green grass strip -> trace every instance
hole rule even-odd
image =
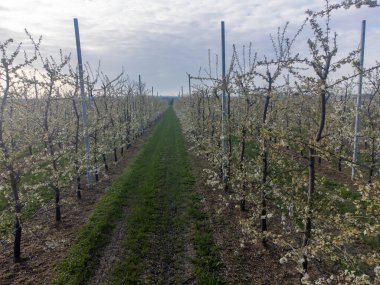
[[[185,259],[190,259],[185,252],[185,243],[191,243],[195,250],[196,256],[189,260],[193,267],[192,278],[196,280],[198,284],[222,284],[221,279],[218,274],[221,265],[218,259],[216,246],[214,244],[212,234],[208,224],[207,218],[201,209],[200,198],[193,192],[195,180],[192,173],[179,123],[171,107],[163,118],[163,123],[158,127],[158,131],[147,148],[152,154],[143,174],[146,182],[141,189],[131,189],[131,205],[123,243],[124,253],[124,259],[115,264],[107,284],[165,284],[169,283],[180,284],[185,284],[187,276],[183,276],[181,269]],[[169,277],[165,269],[157,269],[152,279],[144,279],[145,272],[151,272],[152,259],[155,261],[153,267],[163,263],[171,264],[172,270]]]
[[[196,255],[190,262],[193,268],[193,278],[200,284],[222,284],[218,272],[220,265],[217,255],[217,251],[207,219],[202,209],[199,197],[193,192],[195,180],[192,173],[179,123],[171,106],[163,117],[152,136],[125,172],[118,179],[96,207],[91,218],[81,231],[77,240],[68,255],[59,266],[59,273],[52,284],[85,284],[96,267],[96,262],[103,249],[110,240],[112,231],[121,217],[121,213],[124,206],[128,206],[128,215],[125,225],[125,236],[123,242],[123,259],[115,264],[106,283],[111,284],[144,284],[144,274],[153,267],[148,263],[170,264],[171,269],[163,268],[156,276],[155,284],[164,284],[169,279],[174,280],[175,284],[182,284],[185,280],[181,270],[184,260],[190,257],[186,255],[185,248],[186,243],[191,243],[195,250]]]
[[[96,206],[89,220],[80,232],[77,239],[66,258],[59,264],[57,277],[54,279],[53,284],[63,284],[67,285],[82,284],[90,277],[93,271],[96,266],[96,262],[102,249],[105,247],[112,237],[110,234],[122,216],[122,209],[126,204],[128,197],[128,188],[135,187],[141,182],[138,176],[143,162],[148,154],[148,150],[144,146],[123,173],[112,185],[109,190]]]

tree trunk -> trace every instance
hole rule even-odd
[[[17,263],[21,261],[21,240],[22,230],[20,221],[16,213],[15,227],[15,231],[14,248],[14,262]]]
[[[376,139],[375,137],[371,137],[371,164],[370,168],[369,173],[368,183],[372,183],[372,179],[375,171],[376,155],[375,150],[375,145]]]
[[[338,169],[341,173],[342,169],[342,162],[343,158],[342,157],[342,153],[344,145],[342,142],[339,149],[339,153],[338,151],[339,155],[338,164]]]
[[[109,169],[106,158],[106,156],[103,152],[102,156],[104,164],[105,170],[108,171]]]
[[[79,173],[77,175],[77,192],[76,192],[78,200],[79,199],[81,199],[81,179]]]
[[[57,222],[61,222],[61,216],[60,203],[59,205],[60,199],[60,193],[59,189],[55,189],[55,217]]]
[[[81,193],[81,182],[80,175],[78,175],[77,178],[77,190],[76,194],[78,199],[81,199],[82,198]]]
[[[15,225],[15,229],[14,236],[15,234],[14,245],[14,262],[18,263],[19,262],[21,261],[21,241],[22,229],[20,220],[21,206],[18,193],[18,187],[19,179],[17,175],[14,171],[12,165],[10,165],[6,168],[10,169],[10,177],[11,187],[15,203],[15,210],[16,216]]]
[[[240,209],[242,212],[246,211],[246,202],[245,195],[243,194],[241,199],[240,202]],[[246,186],[244,181],[243,186],[243,191],[245,194],[246,190]]]
[[[243,127],[242,132],[241,150],[240,159],[240,170],[243,170],[243,163],[245,156],[246,140],[246,129],[247,128]]]
[[[305,221],[305,227],[303,241],[303,247],[306,247],[309,243],[310,237],[311,239],[312,221],[312,212],[314,196],[315,188],[315,156],[316,152],[314,148],[313,147],[309,147],[309,184],[307,196],[307,207]],[[304,260],[302,264],[304,272],[307,272],[308,266],[307,254],[306,256],[305,254],[304,259]]]
[[[262,244],[267,247],[267,240],[264,235],[267,230],[267,201],[266,192],[268,172],[268,152],[269,152],[267,144],[267,140],[264,133],[262,136],[262,152],[261,156],[262,162],[262,169],[261,202],[261,231],[263,235],[262,238]],[[272,77],[268,71],[268,84],[269,84],[265,101],[264,109],[263,114],[263,127],[267,126],[267,118],[272,89]]]
[[[262,175],[261,196],[261,232],[264,233],[268,230],[267,225],[267,210],[266,191],[268,171],[268,153],[265,149],[267,148],[265,146],[262,157],[263,168],[262,169]],[[262,242],[265,247],[267,245],[267,241],[266,237],[262,236]],[[265,145],[265,141],[264,144]]]
[[[320,119],[319,128],[315,138],[315,141],[318,142],[322,139],[322,134],[324,129],[326,118],[326,101],[327,103],[326,95],[326,91],[324,90],[322,90],[320,94],[320,107],[321,115]],[[325,84],[325,82],[322,83]]]
[[[99,171],[97,167],[95,169],[95,178],[96,182],[99,182]]]
[[[95,178],[96,182],[99,182],[99,175],[98,162],[96,157],[96,155],[94,159],[95,171]]]
[[[115,146],[113,150],[114,156],[114,161],[117,162],[118,160],[117,154],[117,150]]]
[[[240,170],[243,171],[243,164],[245,156],[246,142],[246,129],[247,128],[243,127],[242,132],[241,150],[240,159]],[[245,174],[244,172],[243,184],[242,186],[243,194],[240,201],[240,209],[241,211],[245,211],[246,209],[246,202],[245,198],[246,188],[246,181]]]

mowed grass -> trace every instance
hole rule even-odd
[[[110,241],[114,227],[121,218],[122,209],[126,206],[128,214],[125,223],[125,235],[122,243],[123,259],[114,264],[105,284],[140,284],[148,282],[143,277],[151,268],[151,262],[156,266],[161,266],[155,262],[169,265],[160,270],[153,276],[155,284],[163,284],[167,278],[179,282],[186,281],[181,271],[187,259],[191,264],[193,278],[200,284],[221,284],[221,280],[217,275],[220,265],[207,218],[203,212],[199,198],[193,191],[195,181],[192,173],[179,123],[172,108],[170,106],[149,140],[124,173],[112,186],[105,196],[96,207],[90,220],[82,230],[68,255],[59,266],[57,276],[52,284],[84,284],[93,273],[96,267],[96,262],[106,244]],[[189,257],[185,249],[191,243],[196,255]]]
[[[199,197],[193,192],[194,180],[192,173],[179,123],[171,107],[163,119],[163,123],[157,128],[157,133],[147,147],[150,157],[144,161],[141,175],[145,177],[145,183],[139,188],[131,188],[130,214],[126,226],[126,235],[123,242],[124,254],[124,259],[115,264],[108,281],[109,284],[139,284],[144,283],[167,284],[168,279],[176,284],[185,284],[187,276],[182,275],[185,261],[191,262],[193,267],[193,278],[200,284],[220,284],[221,280],[217,273],[220,266],[217,256],[217,249],[213,242],[212,235],[205,215],[202,211]],[[151,271],[146,261],[152,262],[153,258],[155,265],[164,264],[163,268],[156,270],[153,275],[143,281],[142,277]],[[186,256],[185,249],[186,243],[191,243],[194,247],[196,253],[194,257]],[[166,273],[165,270],[172,270]]]

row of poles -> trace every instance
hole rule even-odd
[[[361,29],[360,54],[359,64],[360,70],[358,85],[358,91],[355,122],[354,137],[353,163],[351,176],[352,180],[355,180],[356,166],[358,160],[359,144],[360,120],[360,113],[362,105],[363,74],[364,68],[364,58],[365,42],[366,20],[363,19]],[[225,24],[223,20],[221,23],[221,38],[222,60],[222,82],[223,86],[222,91],[222,108],[221,112],[222,128],[221,141],[223,161],[222,160],[223,178],[223,182],[227,184],[228,178],[227,167],[228,159],[226,155],[228,151],[228,139],[226,133],[227,126],[226,113],[226,88],[225,67],[226,69],[225,46]],[[192,75],[188,74],[189,101],[191,96],[191,76]],[[183,97],[183,85],[181,88],[182,95]]]
[[[222,103],[221,122],[221,135],[222,159],[223,184],[227,187],[229,178],[228,169],[228,165],[229,161],[228,156],[228,137],[226,133],[228,129],[227,110],[227,100],[226,96],[227,92],[226,93],[227,88],[226,75],[226,59],[225,36],[225,24],[223,20],[221,23],[221,37],[222,59]],[[187,74],[188,76],[188,84],[189,100],[189,104],[191,104],[191,92],[192,94],[191,85],[191,74]],[[183,98],[183,85],[181,88],[182,96]]]
[[[82,111],[83,131],[85,150],[86,167],[86,171],[87,187],[92,190],[93,184],[91,173],[90,151],[90,147],[88,131],[87,116],[87,109],[85,96],[84,77],[81,49],[81,48],[78,19],[74,17],[74,26],[76,42],[77,57],[78,61],[78,66],[80,87],[81,99]],[[141,76],[140,74],[138,78],[139,82],[139,94],[141,97],[143,92],[142,87]],[[152,96],[154,96],[154,89],[152,85],[151,93],[152,91]],[[158,98],[158,91],[157,96]],[[142,129],[142,124],[141,127]]]

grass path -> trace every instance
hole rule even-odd
[[[61,264],[54,284],[211,284],[221,284],[217,273],[220,266],[207,219],[203,212],[199,199],[193,190],[195,183],[179,123],[172,108],[170,106],[153,134],[133,163],[115,183],[111,189],[95,209],[92,217],[89,222],[82,230],[70,253]],[[97,275],[100,259],[111,260],[106,274]],[[110,241],[118,244],[118,253],[115,259],[115,248],[108,252]]]

